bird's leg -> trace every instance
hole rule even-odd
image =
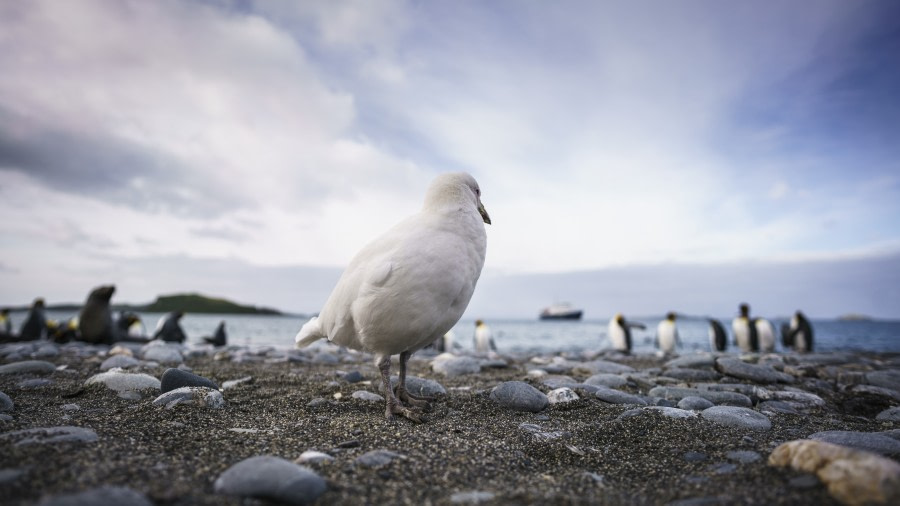
[[[403,406],[394,395],[390,380],[390,355],[380,355],[376,357],[376,364],[381,373],[384,391],[386,394],[387,403],[385,415],[388,420],[392,419],[394,414],[400,415],[405,417],[416,423],[422,423],[423,420],[420,418],[419,414]]]
[[[406,370],[407,362],[412,353],[409,351],[404,351],[399,356],[400,362],[399,379],[396,391],[396,394],[399,400],[415,408],[419,408],[429,412],[431,409],[430,401],[434,401],[434,397],[424,397],[416,396],[408,392],[406,388]]]

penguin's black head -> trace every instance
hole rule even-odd
[[[674,312],[668,312],[665,319],[673,321],[676,319],[676,313]]]
[[[741,316],[746,317],[750,316],[749,315],[749,305],[746,303],[741,303],[739,307]]]

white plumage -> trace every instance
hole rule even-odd
[[[657,327],[657,340],[660,350],[665,353],[673,353],[679,340],[674,314],[670,314],[667,318],[661,321]]]
[[[742,316],[738,316],[732,322],[732,328],[735,338],[735,344],[745,353],[749,353],[755,351],[752,341],[752,334],[754,334],[750,327],[751,324],[749,318]]]
[[[415,406],[417,400],[405,391],[405,364],[410,354],[433,342],[452,328],[467,307],[484,264],[486,251],[485,223],[491,222],[480,200],[480,188],[473,177],[463,172],[439,175],[430,185],[421,211],[399,223],[362,249],[351,261],[317,317],[307,322],[296,336],[297,346],[301,347],[323,338],[342,346],[374,353],[384,381],[389,381],[390,355],[400,354],[400,383],[397,396]],[[401,414],[415,420],[417,415],[399,404],[391,392],[388,396],[387,416]]]
[[[774,352],[776,340],[774,327],[769,321],[764,318],[757,318],[754,322],[758,338],[759,347],[761,352],[765,353]]]

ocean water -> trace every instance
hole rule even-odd
[[[484,319],[491,328],[499,352],[544,352],[598,350],[609,348],[610,344],[607,336],[607,320],[559,321]],[[189,342],[202,342],[202,337],[211,335],[220,321],[225,321],[229,344],[257,346],[292,346],[294,337],[307,318],[294,316],[228,315],[187,314],[182,319],[182,326],[188,336]],[[900,321],[868,321],[812,320],[816,351],[850,350],[900,353]],[[678,318],[677,324],[682,344],[679,352],[710,351],[708,324],[704,318]],[[646,330],[633,329],[634,351],[647,352],[654,350],[655,327],[664,317],[660,315],[648,317],[628,317],[629,321],[641,322],[647,326]],[[465,349],[471,350],[475,321],[463,319],[453,329],[456,340]],[[142,312],[141,316],[148,333],[152,333],[163,314]],[[67,312],[49,311],[47,317],[64,322],[77,314]],[[12,317],[14,329],[18,329],[25,316],[22,312],[13,312]],[[731,317],[718,318],[729,334],[729,343],[734,339],[730,336]],[[777,331],[786,320],[776,318],[770,320]],[[775,349],[781,351],[780,335]],[[736,350],[732,343],[728,345],[731,352]]]

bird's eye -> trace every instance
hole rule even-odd
[[[480,188],[477,188],[477,186],[474,190],[475,194],[480,197]]]

